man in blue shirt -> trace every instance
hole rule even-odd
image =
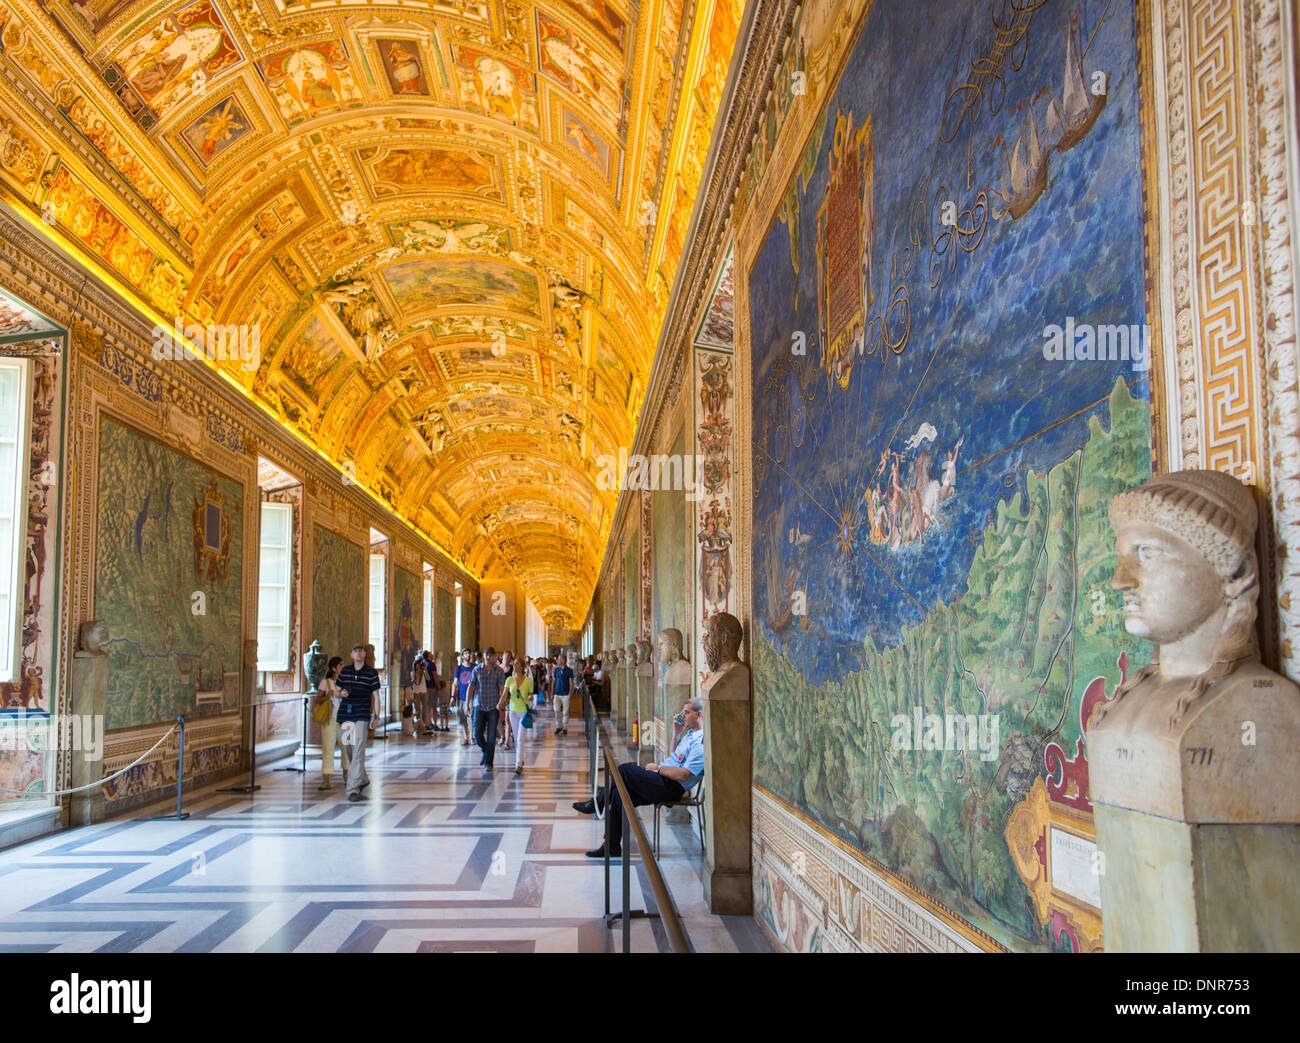
[[[354,802],[365,799],[362,791],[371,784],[364,765],[364,753],[370,727],[378,722],[380,713],[379,692],[381,685],[377,670],[365,662],[365,645],[357,644],[351,649],[352,664],[342,668],[335,679],[335,685],[343,691],[336,718],[340,725],[340,740],[348,765],[346,787],[348,800]]]
[[[555,734],[567,733],[567,725],[570,713],[569,705],[574,675],[573,670],[568,666],[565,653],[560,652],[552,676],[556,724]]]
[[[481,764],[489,773],[492,769],[496,744],[496,735],[499,718],[498,705],[507,677],[506,672],[497,664],[495,648],[489,646],[485,651],[485,659],[483,664],[474,669],[467,692],[467,699],[477,698],[477,707],[475,711],[475,739],[482,752]]]
[[[702,700],[690,699],[683,706],[679,720],[685,729],[675,751],[663,762],[642,768],[631,762],[620,763],[618,771],[635,806],[678,801],[702,780],[705,767],[705,755],[702,740]],[[600,806],[607,806],[611,857],[621,857],[623,807],[617,787],[608,787],[612,791],[607,799],[603,788],[596,794]],[[590,801],[573,803],[574,809],[584,814],[594,814],[598,805]],[[604,858],[606,852],[604,844],[585,854],[591,858]]]

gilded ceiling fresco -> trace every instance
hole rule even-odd
[[[597,487],[598,457],[630,444],[738,31],[744,0],[548,0],[405,0],[401,5],[330,0],[6,0],[0,7],[0,194],[47,234],[169,328],[179,316],[194,340],[235,325],[257,329],[257,365],[229,364],[227,376],[472,572],[483,577],[514,575],[552,627],[580,627],[618,494]]]

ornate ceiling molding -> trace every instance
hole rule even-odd
[[[702,183],[708,187],[697,199],[684,252],[657,345],[646,398],[631,451],[641,453],[654,443],[656,432],[688,375],[691,342],[710,300],[731,236],[735,203],[760,122],[771,95],[771,85],[783,59],[800,4],[798,0],[767,0],[748,5],[727,79],[728,84],[711,143]],[[620,533],[629,510],[639,509],[639,497],[626,491],[618,499],[611,532]],[[618,549],[611,540],[597,574],[602,582],[618,564]]]
[[[445,501],[418,502],[412,494],[444,486],[502,436],[532,434],[538,472],[550,460],[578,503],[598,502],[599,533],[584,555],[592,560],[607,533],[615,496],[592,479],[595,459],[627,441],[634,429],[685,228],[685,208],[655,202],[649,192],[689,193],[704,161],[708,124],[699,114],[719,90],[739,19],[739,0],[580,0],[371,3],[357,0],[124,0],[14,0],[0,11],[0,103],[15,116],[5,139],[19,164],[0,163],[4,199],[46,218],[68,252],[166,320],[175,315],[199,329],[234,325],[260,331],[261,366],[235,376],[247,396],[439,535],[456,526]],[[585,559],[577,583],[558,581],[538,531],[502,524],[496,541],[472,552],[490,574],[522,562],[518,578],[540,611],[577,617],[595,561]],[[421,330],[479,320],[481,328],[454,341]],[[508,381],[483,351],[516,366]]]

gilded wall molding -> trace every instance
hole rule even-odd
[[[798,0],[764,0],[747,6],[701,185],[708,186],[696,201],[696,208],[663,323],[631,452],[647,452],[679,388],[690,374],[692,336],[709,303],[721,263],[731,239],[736,201],[749,153],[771,91],[772,78],[780,67],[799,6]],[[611,569],[616,569],[617,539],[611,539],[599,568],[597,584],[606,583]],[[624,493],[617,502],[610,533],[619,533],[632,500]]]
[[[1152,5],[1151,44],[1156,85],[1156,142],[1161,252],[1159,273],[1172,318],[1166,344],[1172,348],[1164,403],[1170,422],[1165,470],[1201,467],[1227,471],[1256,487],[1263,514],[1259,542],[1266,580],[1260,615],[1265,658],[1293,677],[1300,668],[1293,648],[1300,619],[1300,576],[1288,563],[1300,545],[1300,407],[1297,402],[1295,300],[1295,98],[1288,102],[1292,5],[1276,0],[1231,5],[1207,0],[1165,0]]]
[[[45,241],[0,209],[0,286],[73,332],[65,339],[65,419],[59,592],[57,609],[56,680],[50,691],[50,711],[64,714],[69,701],[68,684],[77,625],[93,616],[98,477],[92,461],[98,460],[100,417],[109,415],[243,485],[246,506],[258,502],[257,455],[262,452],[316,492],[305,496],[304,524],[309,525],[319,511],[366,543],[372,523],[403,544],[415,558],[422,555],[448,569],[468,589],[477,590],[477,581],[448,561],[406,524],[370,501],[357,487],[349,488],[313,452],[203,364],[169,365],[151,358],[151,322]],[[230,739],[248,734],[239,712],[218,715],[187,733],[187,775],[231,769]],[[148,788],[174,783],[175,750],[165,744],[150,762],[132,771],[109,797],[115,802],[143,796]],[[167,725],[111,732],[105,739],[106,772],[128,763],[165,733]],[[256,555],[247,556],[241,581],[243,605],[255,604],[258,588]],[[248,508],[243,513],[243,546],[257,547],[260,512]],[[59,756],[53,786],[66,788],[71,778],[71,758]],[[244,617],[241,641],[255,637],[254,617]],[[304,617],[310,615],[310,597],[305,597]]]
[[[1294,74],[1296,55],[1290,44],[1297,14],[1292,0],[1255,0],[1255,47],[1258,155],[1264,335],[1268,397],[1267,427],[1271,451],[1271,492],[1274,534],[1272,567],[1277,596],[1279,663],[1289,677],[1300,676],[1300,645],[1295,645],[1300,628],[1300,549],[1300,399],[1297,376],[1296,275],[1297,160],[1297,118]]]
[[[755,887],[768,892],[767,900],[755,905],[768,912],[756,914],[760,924],[779,946],[796,951],[879,952],[991,952],[1006,951],[996,940],[879,865],[870,865],[841,841],[827,842],[823,829],[762,788],[755,787],[752,830],[756,869]]]

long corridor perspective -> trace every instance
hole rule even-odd
[[[301,764],[297,755],[259,768],[255,795],[224,793],[215,785],[183,797],[187,820],[132,816],[0,852],[0,953],[33,953],[614,952],[621,946],[619,925],[605,925],[603,863],[583,856],[603,835],[601,822],[575,813],[570,804],[592,796],[582,727],[565,736],[553,735],[553,713],[542,713],[522,777],[501,766],[485,776],[475,746],[461,746],[455,734],[426,739],[403,737],[398,729],[374,741],[367,755],[368,801],[348,803],[341,786],[319,793],[320,758],[310,758],[306,775],[279,770]],[[711,916],[702,898],[700,839],[694,823],[662,826],[660,863],[696,952],[772,951],[751,917]],[[632,921],[632,952],[667,951],[659,919],[637,917]],[[657,911],[639,859],[632,867],[632,909]],[[620,862],[612,861],[611,900],[615,912],[622,908]],[[150,809],[165,816],[170,805]]]
[[[490,954],[731,955],[871,957],[862,995],[956,1019],[932,983],[954,981],[978,997],[1050,999],[1044,1021],[1072,1026],[1085,1013],[1232,1016],[1275,1003],[1249,957],[1300,950],[1300,0],[0,0],[0,957],[34,978],[8,992],[62,1015],[101,1005],[119,981],[156,986],[171,1028],[220,954],[261,954],[257,978],[316,980],[317,954]],[[949,974],[915,974],[899,954],[1039,957]],[[739,997],[757,1010],[794,995],[748,984]],[[524,771],[493,740],[528,733]]]

